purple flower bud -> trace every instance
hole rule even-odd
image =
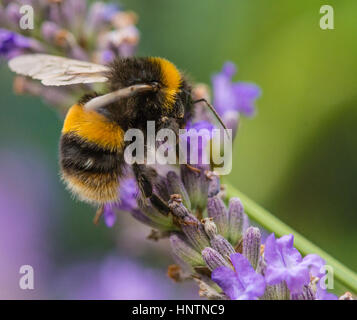
[[[104,210],[103,215],[105,223],[109,228],[113,227],[116,221],[116,218],[115,207],[113,204],[109,203],[104,206]]]
[[[202,252],[202,256],[209,269],[212,271],[219,267],[223,266],[231,268],[229,264],[219,252],[209,247],[206,247]]]
[[[228,222],[229,228],[229,239],[233,246],[237,245],[242,236],[243,232],[244,223],[245,217],[243,206],[239,198],[231,198],[229,203],[228,218],[229,224]]]
[[[210,245],[209,240],[204,230],[202,223],[187,210],[182,203],[180,198],[176,198],[179,196],[174,194],[169,202],[169,206],[173,216],[176,218],[182,229],[185,234],[189,240],[193,247],[200,251],[209,246]]]
[[[217,227],[218,233],[226,237],[228,234],[229,229],[228,228],[228,215],[226,207],[223,201],[220,197],[216,196],[209,198],[208,201],[207,206],[208,216],[212,218],[215,223]]]
[[[210,239],[212,239],[217,236],[217,229],[216,225],[211,218],[204,218],[202,221],[204,228],[205,231],[209,238]]]
[[[60,6],[56,5],[50,5],[48,8],[48,18],[47,20],[51,21],[59,25],[62,23],[63,23],[62,14],[60,10]]]
[[[56,36],[61,29],[57,24],[51,21],[44,21],[41,26],[41,32],[44,39],[49,42],[54,42]]]
[[[245,114],[247,116],[253,116],[255,112],[254,102],[261,95],[261,91],[259,87],[254,84],[241,82],[232,83],[232,78],[236,71],[235,65],[231,62],[226,62],[223,67],[222,72],[217,74],[212,77],[212,81],[214,94],[214,105],[218,113],[222,115],[227,111],[231,110]]]
[[[220,180],[219,175],[211,171],[208,171],[206,174],[210,181],[209,184],[208,193],[208,197],[212,197],[218,195],[221,189],[220,190],[221,185],[220,184]]]
[[[195,211],[196,210],[203,212],[206,207],[209,184],[210,181],[205,172],[210,169],[208,165],[202,165],[192,166],[200,170],[200,172],[193,171],[192,169],[184,165],[180,165],[181,174],[181,178],[183,182],[191,201],[191,210]]]
[[[183,183],[178,175],[174,171],[170,171],[167,173],[167,177],[168,185],[167,183],[169,193],[170,195],[175,194],[179,194],[181,197],[184,206],[189,209],[191,208],[191,204],[190,199],[186,190]]]
[[[89,59],[87,54],[79,45],[75,43],[76,44],[72,44],[70,53],[70,57],[71,57],[78,60],[83,60],[85,61]]]
[[[97,57],[97,62],[101,64],[107,64],[111,63],[114,59],[115,58],[115,54],[112,50],[108,49],[101,50],[103,51],[98,52]]]
[[[291,300],[315,300],[315,296],[313,291],[310,286],[311,285],[305,285],[303,288],[301,293],[295,293],[291,295]]]
[[[130,211],[130,213],[134,218],[143,223],[153,228],[159,228],[158,225],[153,222],[142,210],[138,209],[134,209]]]
[[[204,261],[200,253],[193,249],[191,245],[186,241],[185,241],[183,237],[177,234],[174,234],[170,236],[170,240],[171,246],[173,253],[179,257],[180,259],[189,265],[194,267],[197,266],[202,266],[204,265]]]
[[[23,36],[19,34],[9,30],[0,28],[0,56],[7,58],[5,59],[10,59],[16,56],[25,52],[25,50],[31,48],[32,41],[34,41],[34,40]]]
[[[285,282],[282,282],[276,285],[267,285],[264,294],[261,299],[264,300],[290,300],[290,292]]]
[[[217,251],[224,257],[229,259],[230,255],[236,253],[234,249],[230,243],[224,237],[220,235],[216,235],[213,239],[210,240],[211,246],[211,247]]]
[[[154,207],[149,200],[149,205],[145,206],[141,206],[142,215],[143,214],[152,222],[149,225],[153,227],[162,231],[177,231],[179,230],[177,226],[174,223],[171,215],[165,215]]]
[[[249,227],[245,232],[243,238],[243,254],[249,261],[254,269],[256,269],[257,268],[260,256],[261,236],[260,230],[258,228],[254,227]]]
[[[65,20],[66,25],[70,25],[74,28],[78,27],[78,24],[81,23],[85,15],[87,7],[86,4],[86,0],[65,0],[67,1],[63,1],[61,8],[62,12],[62,16]]]
[[[20,10],[20,5],[17,3],[11,3],[9,4],[8,4],[5,10],[6,18],[11,22],[17,25],[18,25],[19,21],[21,17],[19,10]]]
[[[108,24],[115,14],[119,11],[119,7],[115,4],[108,4],[101,2],[94,2],[91,6],[89,10],[87,21],[87,24],[88,30],[93,31],[97,31],[97,30],[102,28],[104,24]]]
[[[122,57],[131,57],[131,56],[135,55],[136,49],[137,48],[136,44],[131,44],[127,42],[123,42],[125,43],[120,44],[118,48],[119,55]]]
[[[138,205],[136,200],[139,192],[138,187],[136,181],[132,178],[126,178],[121,181],[119,191],[119,196],[120,200],[118,205],[118,209],[121,210],[126,211],[130,211],[138,208]]]

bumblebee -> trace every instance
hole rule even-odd
[[[117,201],[120,178],[124,173],[126,165],[124,159],[124,151],[126,144],[123,137],[127,129],[136,128],[146,132],[147,121],[155,121],[157,131],[163,128],[170,128],[176,132],[183,127],[192,116],[194,102],[191,95],[191,87],[183,75],[174,64],[165,59],[157,57],[135,58],[118,58],[108,66],[43,54],[32,54],[19,56],[9,61],[9,66],[12,71],[39,80],[45,85],[57,86],[84,83],[106,82],[109,93],[105,94],[91,93],[87,94],[68,110],[64,123],[60,140],[60,161],[61,175],[69,190],[81,200],[96,205],[102,208],[104,204]],[[140,189],[146,198],[150,198],[158,207],[168,210],[166,205],[152,191],[150,180],[155,173],[144,165],[133,164],[133,169]],[[214,111],[213,107],[208,105]]]

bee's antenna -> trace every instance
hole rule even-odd
[[[96,109],[114,102],[122,98],[127,98],[132,96],[138,93],[150,91],[157,91],[157,84],[136,84],[128,87],[122,88],[104,95],[96,97],[92,99],[84,105],[84,109],[91,110]]]
[[[194,104],[201,102],[205,102],[206,106],[211,110],[217,119],[226,131],[227,129],[227,128],[223,121],[220,117],[215,109],[206,99],[203,98],[198,100],[193,101],[193,105]]]

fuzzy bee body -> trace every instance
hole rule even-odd
[[[192,104],[190,87],[173,64],[164,59],[158,58],[128,58],[114,61],[107,74],[110,90],[113,91],[142,83],[148,84],[153,83],[158,86],[158,91],[138,94],[109,104],[95,110],[88,110],[84,107],[85,103],[97,95],[87,95],[81,101],[70,108],[65,119],[60,142],[60,162],[62,177],[68,187],[80,200],[100,205],[110,202],[116,202],[118,198],[118,190],[121,177],[125,168],[124,157],[124,149],[126,145],[124,138],[125,131],[131,128],[141,129],[145,134],[147,121],[155,121],[157,129],[168,127],[176,131],[185,125],[192,112]]]
[[[156,133],[162,129],[171,129],[178,135],[179,131],[192,117],[195,103],[204,101],[225,129],[224,124],[215,110],[205,99],[192,101],[191,87],[181,72],[170,61],[158,57],[136,58],[117,58],[108,66],[56,56],[44,54],[28,54],[15,57],[9,61],[9,68],[16,73],[41,81],[45,86],[61,86],[77,84],[106,83],[108,93],[100,94],[94,92],[87,94],[68,110],[64,123],[60,140],[60,165],[62,178],[71,192],[81,200],[98,205],[101,210],[104,204],[117,202],[121,177],[127,172],[127,166],[124,160],[124,150],[128,143],[124,138],[126,130],[133,128],[141,130],[146,141],[147,126],[149,121],[154,121]],[[158,178],[155,170],[143,164],[133,163],[132,168],[143,200],[149,199],[154,206],[165,214],[170,210],[166,202],[155,193],[155,182]]]
[[[161,129],[172,129],[178,136],[178,132],[192,117],[195,103],[205,101],[224,129],[224,124],[215,110],[205,99],[192,101],[191,88],[181,72],[168,60],[156,57],[138,58],[118,58],[107,66],[45,54],[28,54],[17,56],[9,61],[9,68],[16,73],[41,81],[45,86],[61,86],[77,84],[86,84],[103,82],[108,84],[107,89],[109,93],[102,94],[92,93],[86,95],[70,108],[65,119],[60,140],[60,163],[62,178],[70,191],[81,200],[97,205],[102,209],[104,204],[117,202],[120,179],[126,172],[126,164],[124,160],[124,151],[127,143],[124,138],[125,132],[132,128],[138,129],[146,136],[148,121],[154,121],[156,133]],[[155,170],[145,165],[133,163],[132,170],[144,201],[149,198],[151,203],[163,213],[168,213],[170,209],[165,201],[155,194],[155,182],[158,178]],[[102,210],[98,209],[95,221],[99,219]]]
[[[63,180],[67,183],[68,188],[81,200],[93,203],[103,203],[116,201],[119,182],[119,178],[122,172],[123,150],[124,142],[123,138],[124,134],[120,126],[114,123],[110,123],[105,117],[93,111],[85,111],[83,105],[73,105],[69,111],[65,120],[60,141],[60,162]]]

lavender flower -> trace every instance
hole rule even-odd
[[[226,112],[231,111],[242,113],[247,116],[253,116],[255,112],[254,102],[261,94],[261,90],[255,84],[240,82],[232,83],[232,78],[236,71],[236,66],[231,62],[226,62],[222,68],[222,72],[213,76],[212,79],[214,95],[214,105],[218,113],[222,115]]]
[[[0,163],[0,199],[1,213],[0,236],[0,259],[1,263],[0,282],[0,299],[45,299],[50,292],[49,283],[51,279],[53,267],[53,256],[48,253],[52,252],[48,230],[50,226],[50,220],[55,219],[50,209],[54,207],[52,194],[57,190],[49,178],[51,172],[37,152],[22,149],[15,149],[11,152],[1,150]],[[40,276],[35,277],[35,290],[22,290],[19,286],[19,268],[23,265],[31,265]],[[23,156],[26,162],[18,157],[19,152]],[[33,187],[36,180],[36,188]]]
[[[208,201],[207,206],[208,216],[211,217],[216,224],[217,225],[218,233],[219,233],[224,236],[227,237],[228,233],[228,214],[227,210],[223,201],[220,197],[216,196],[209,198]]]
[[[257,267],[259,262],[260,254],[261,237],[261,233],[259,229],[255,227],[249,227],[246,231],[243,237],[243,253],[247,258],[255,270]]]
[[[192,293],[192,287],[187,284],[178,288],[176,284],[167,281],[164,270],[155,269],[143,266],[142,263],[127,257],[121,257],[110,255],[99,261],[87,261],[73,265],[63,270],[57,272],[56,280],[54,284],[56,291],[60,293],[65,299],[100,299],[116,300],[119,299],[132,300],[141,299],[145,300],[154,299],[197,299],[197,293]]]
[[[10,59],[18,55],[22,54],[31,49],[36,49],[36,48],[40,49],[40,45],[34,39],[28,38],[17,33],[9,30],[0,28],[0,56],[6,59]]]
[[[271,234],[267,239],[265,245],[264,257],[267,265],[265,273],[265,278],[268,284],[277,284],[285,280],[289,289],[293,293],[301,292],[302,288],[310,282],[310,268],[316,269],[316,268],[320,269],[324,264],[321,258],[316,255],[308,255],[304,258],[302,258],[300,253],[293,246],[294,237],[291,235],[284,236],[276,240],[274,234]]]
[[[40,33],[20,29],[18,23],[19,17],[19,3],[5,3],[4,8],[0,8],[0,58],[9,59],[21,54],[41,52],[104,64],[111,62],[117,56],[130,56],[134,54],[139,40],[139,33],[135,25],[137,21],[137,16],[131,12],[123,11],[118,5],[101,2],[93,2],[88,9],[86,0],[47,1],[33,0],[31,4],[36,12],[36,17],[41,17],[35,21],[35,30],[40,30]],[[40,96],[49,104],[64,112],[84,94],[83,90],[80,86],[68,88],[51,88],[51,94],[47,94],[41,89],[33,90],[36,85],[36,81],[32,81],[35,85],[27,85],[22,93]]]
[[[199,284],[201,296],[212,299],[332,299],[336,297],[323,289],[321,268],[326,262],[316,255],[309,255],[303,258],[293,246],[293,235],[288,235],[276,240],[273,234],[266,239],[265,248],[261,244],[261,233],[265,231],[250,226],[241,201],[237,198],[227,199],[218,175],[211,171],[210,156],[205,151],[212,138],[212,131],[215,127],[212,115],[203,104],[199,102],[194,116],[187,125],[187,129],[207,129],[207,138],[199,136],[199,152],[198,165],[191,167],[182,165],[178,168],[164,166],[152,168],[153,198],[143,199],[130,169],[121,180],[117,202],[105,204],[104,219],[108,227],[114,226],[118,212],[131,214],[135,219],[155,229],[155,240],[169,236],[173,257],[179,266],[171,266],[169,274],[176,280],[193,279]],[[28,52],[45,52],[100,63],[108,63],[118,56],[125,57],[133,55],[139,40],[139,32],[136,27],[137,17],[135,13],[123,10],[115,4],[95,2],[88,7],[85,0],[49,1],[32,0],[39,18],[36,27],[42,32],[34,39],[31,32],[22,35],[17,26],[18,17],[16,4],[5,3],[6,8],[0,8],[1,17],[7,14],[6,19],[1,19],[0,40],[0,56],[6,59]],[[262,92],[255,84],[231,81],[237,69],[232,62],[226,62],[221,72],[212,77],[214,105],[227,127],[233,130],[235,137],[240,119],[240,115],[253,116],[255,112],[255,102]],[[151,289],[159,282],[160,278],[140,277],[144,271],[129,261],[122,264],[111,261],[99,277],[95,288],[85,282],[83,290],[78,291],[76,297],[111,298],[129,297],[153,298]],[[63,112],[83,94],[82,87],[41,89],[41,85],[30,79],[15,77],[14,88],[17,93],[27,93],[40,96]],[[206,85],[194,86],[193,99],[211,99]],[[188,149],[193,144],[191,140],[181,135],[179,143],[187,143]],[[146,293],[139,297],[137,287],[141,288],[139,293]],[[347,299],[351,296],[346,293],[343,299]],[[159,199],[167,205],[164,210],[162,204]],[[146,287],[145,280],[151,283]],[[86,20],[86,28],[82,27]]]
[[[231,242],[233,245],[237,245],[243,234],[244,228],[247,223],[248,223],[247,218],[247,217],[244,213],[244,209],[242,204],[240,200],[237,198],[231,198],[229,202],[228,217],[229,232],[229,236],[228,238]]]
[[[230,267],[221,266],[215,269],[212,273],[212,280],[220,286],[230,299],[235,300],[255,300],[264,294],[265,286],[264,277],[254,271],[248,260],[240,253],[236,253],[230,256],[234,269],[233,271]]]

